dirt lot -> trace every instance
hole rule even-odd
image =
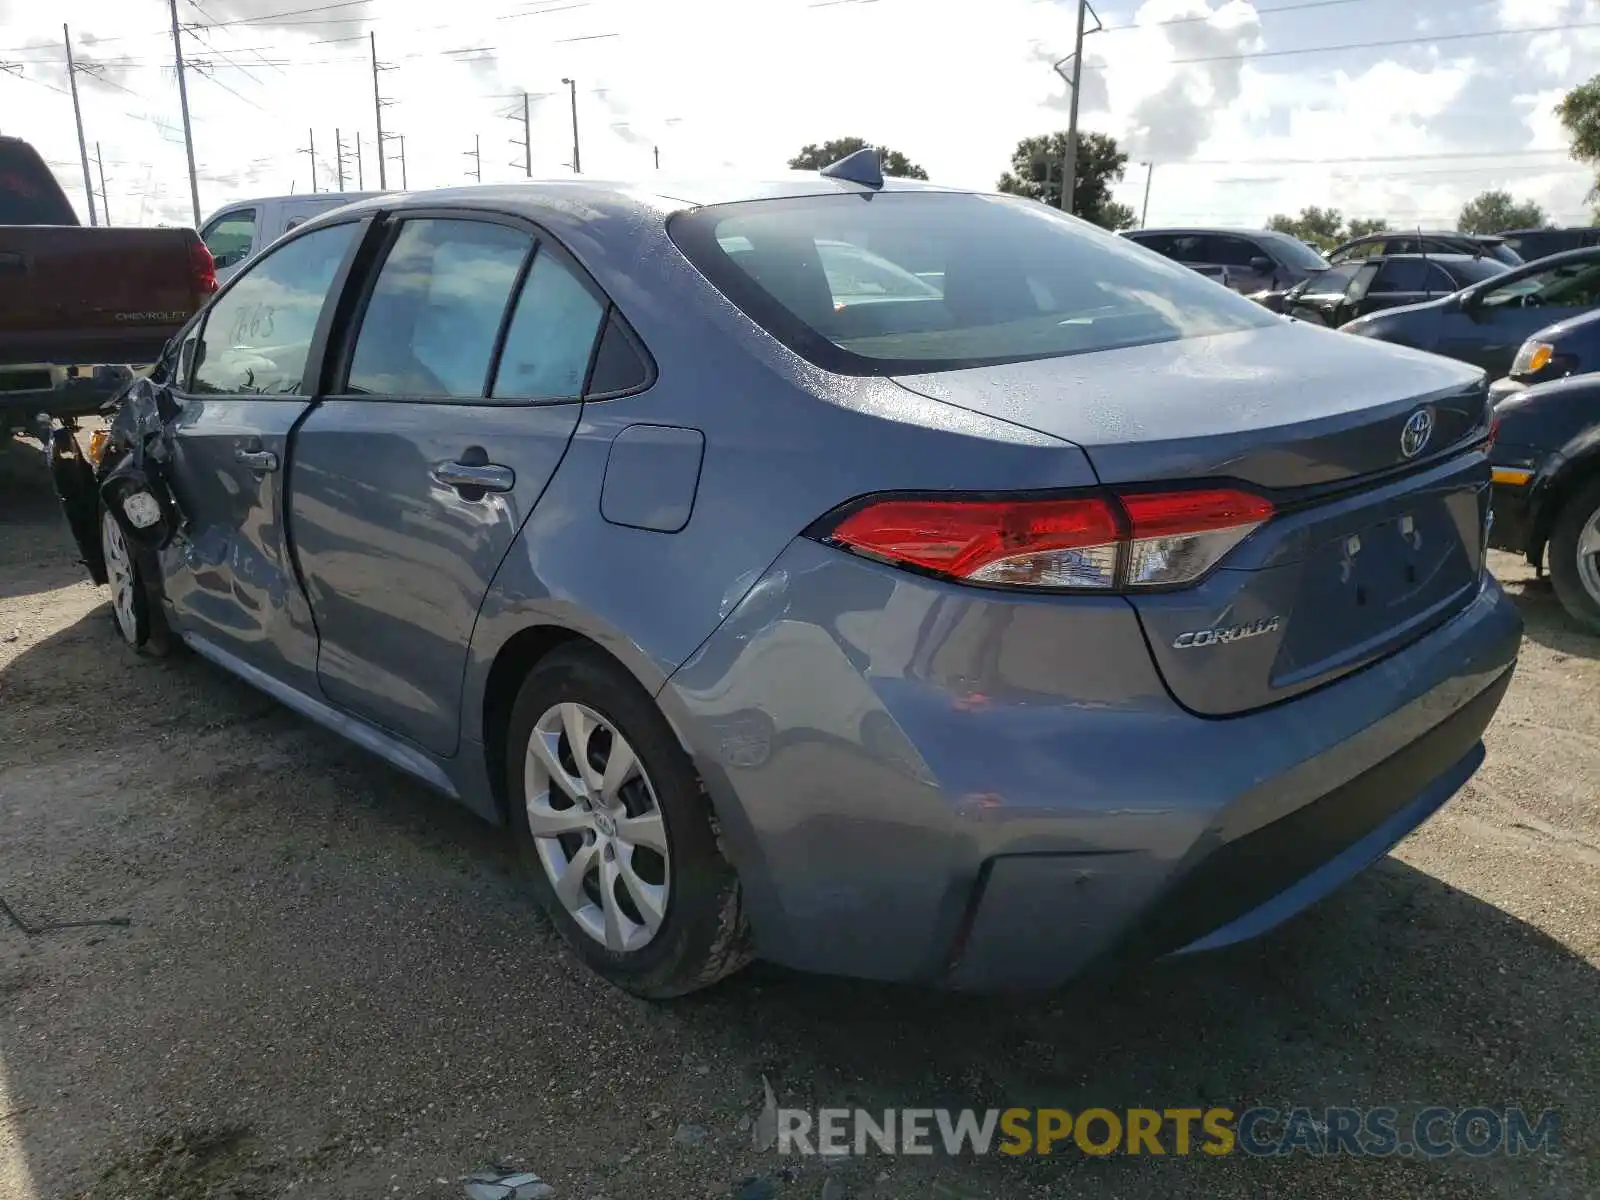
[[[584,974],[530,908],[497,832],[193,657],[140,661],[113,641],[105,594],[83,580],[36,457],[0,446],[0,895],[25,922],[124,917],[130,924],[27,934],[0,915],[0,1197],[461,1197],[463,1175],[489,1164],[536,1169],[562,1198],[1083,1196],[1594,1197],[1600,1185],[1600,641],[1576,633],[1520,562],[1496,559],[1529,619],[1521,669],[1489,736],[1489,761],[1470,787],[1394,856],[1317,910],[1253,946],[1042,997],[976,998],[797,976],[759,966],[709,994],[660,1008],[633,1001]],[[783,1101],[812,1106],[1356,1105],[1559,1108],[1563,1155],[1474,1159],[1207,1158],[863,1159],[832,1168],[755,1151],[748,1131],[766,1076]]]

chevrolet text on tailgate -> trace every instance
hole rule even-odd
[[[42,413],[66,419],[98,409],[138,369],[154,364],[166,342],[216,289],[211,256],[193,230],[82,227],[51,171],[30,145],[16,138],[0,137],[0,432]]]
[[[1266,931],[1348,879],[1424,821],[1472,776],[1517,655],[1521,620],[1485,567],[1492,427],[1483,372],[1455,362],[1285,320],[1167,259],[1032,201],[885,179],[867,150],[822,172],[712,185],[616,186],[580,180],[378,197],[311,220],[245,264],[123,402],[95,475],[77,492],[89,569],[110,582],[120,636],[146,652],[180,642],[512,831],[534,895],[580,958],[616,985],[657,998],[708,986],[757,954],[800,968],[966,988],[1052,986],[1105,959],[1209,949]]]

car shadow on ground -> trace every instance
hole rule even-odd
[[[499,833],[198,659],[137,660],[114,642],[102,605],[9,662],[0,681],[22,703],[0,753],[9,853],[0,847],[0,894],[32,918],[129,915],[132,926],[28,936],[0,920],[0,1149],[11,1139],[39,1194],[216,1195],[378,1195],[400,1179],[406,1196],[460,1196],[457,1170],[524,1153],[568,1196],[724,1195],[743,1176],[775,1179],[783,1195],[821,1195],[821,1168],[756,1151],[746,1131],[768,1081],[783,1104],[805,1107],[1132,1107],[1513,1106],[1562,1112],[1564,1157],[1408,1160],[1184,1158],[862,1159],[832,1171],[852,1196],[918,1196],[1104,1195],[1463,1195],[1591,1196],[1600,1191],[1595,1118],[1600,1098],[1600,972],[1532,925],[1391,857],[1288,928],[1234,951],[1168,962],[1046,994],[988,997],[799,975],[760,964],[712,991],[666,1006],[626,998],[579,969],[529,903]],[[674,1139],[680,1121],[710,1131],[696,1158]],[[76,732],[57,733],[49,713],[84,711]]]
[[[1600,637],[1587,631],[1572,618],[1561,604],[1547,575],[1535,579],[1530,568],[1524,578],[1504,580],[1507,591],[1516,602],[1524,618],[1527,638],[1559,654],[1600,659]]]

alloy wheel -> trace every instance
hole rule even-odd
[[[666,915],[670,885],[670,860],[666,828],[654,786],[632,746],[610,720],[585,705],[569,701],[551,705],[535,724],[527,748],[525,767],[526,818],[541,863],[560,903],[584,932],[614,953],[635,952],[652,942]]]
[[[1579,536],[1576,549],[1577,567],[1580,580],[1586,592],[1596,604],[1600,604],[1600,507],[1589,516]]]
[[[114,619],[123,638],[131,645],[138,645],[138,623],[135,605],[136,582],[131,557],[122,529],[113,515],[108,510],[101,513],[101,529],[102,547],[113,604]]]

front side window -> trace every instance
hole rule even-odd
[[[1427,284],[1428,276],[1426,263],[1421,259],[1391,259],[1383,263],[1370,289],[1372,294],[1423,292]]]
[[[1350,283],[1362,269],[1364,263],[1357,261],[1330,267],[1310,277],[1303,286],[1303,295],[1343,295]]]
[[[580,397],[605,307],[559,258],[543,250],[536,257],[517,302],[490,394],[496,398],[575,399]]]
[[[1255,258],[1266,257],[1258,247],[1242,238],[1219,236],[1214,236],[1209,239],[1209,247],[1206,261],[1242,269],[1250,269]]]
[[[329,288],[360,226],[353,222],[317,230],[285,244],[253,263],[209,308],[195,355],[191,388],[196,393],[272,395],[305,395],[302,384],[311,343]]]
[[[346,391],[359,394],[454,398],[483,398],[493,349],[516,278],[534,242],[528,233],[484,221],[426,218],[403,222],[378,276],[355,343]]]
[[[802,356],[840,374],[875,374],[929,371],[1053,357],[1258,328],[1278,320],[1266,310],[1183,268],[1142,252],[1121,238],[1091,230],[1036,201],[971,194],[883,192],[870,197],[842,195],[744,202],[679,213],[670,223],[670,234],[689,259],[750,317]],[[839,303],[826,264],[829,245],[843,244],[897,269],[898,290],[865,303]]]
[[[1492,288],[1482,294],[1482,304],[1486,307],[1517,306],[1528,307],[1589,307],[1600,303],[1600,261],[1568,263],[1524,276]]]
[[[221,268],[236,266],[249,256],[254,244],[256,224],[256,210],[248,209],[228,213],[217,219],[208,227],[202,237],[215,262],[215,266]]]

